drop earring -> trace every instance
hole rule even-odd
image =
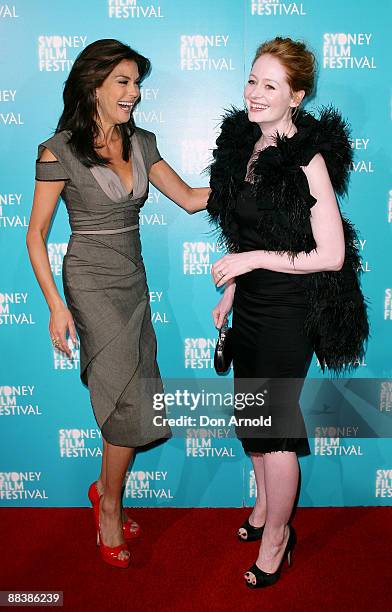
[[[292,113],[292,120],[295,120],[297,117],[299,112],[300,106],[301,105],[299,105],[295,107]]]

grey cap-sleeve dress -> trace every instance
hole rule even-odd
[[[154,425],[153,418],[157,413],[153,407],[153,394],[164,392],[156,359],[156,338],[152,324],[145,270],[142,257],[138,222],[139,212],[148,196],[148,174],[152,165],[161,159],[153,133],[137,128],[131,139],[133,178],[133,192],[128,194],[117,174],[109,168],[98,166],[89,169],[79,161],[68,144],[69,132],[60,132],[38,146],[38,158],[46,147],[59,161],[45,162],[36,161],[36,179],[46,181],[65,180],[65,185],[61,195],[67,206],[72,233],[63,265],[63,280],[65,297],[79,334],[81,379],[88,386],[95,417],[104,438],[111,444],[129,447],[138,447],[170,435],[170,427]]]

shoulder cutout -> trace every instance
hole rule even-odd
[[[43,150],[42,154],[40,156],[38,161],[45,162],[47,162],[58,161],[54,154],[47,148],[45,147]]]

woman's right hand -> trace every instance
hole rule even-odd
[[[71,357],[71,351],[67,342],[67,331],[72,341],[73,345],[76,346],[77,342],[76,332],[74,322],[71,314],[67,307],[63,304],[55,307],[51,312],[49,326],[50,337],[55,348],[66,353],[68,357]],[[54,339],[58,339],[58,343],[54,344]]]
[[[227,316],[231,311],[234,299],[235,287],[235,282],[226,287],[225,291],[221,299],[212,311],[213,321],[214,319],[214,324],[217,329],[221,329],[227,318]]]

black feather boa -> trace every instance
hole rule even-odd
[[[310,224],[311,207],[317,202],[309,190],[307,179],[301,167],[308,165],[316,153],[322,153],[335,193],[340,197],[347,192],[349,170],[353,155],[349,140],[349,128],[335,108],[322,108],[318,119],[301,109],[294,121],[298,132],[290,138],[276,134],[275,144],[260,152],[252,166],[253,188],[260,214],[258,228],[261,249],[288,254],[293,259],[301,252],[311,252],[316,246]],[[342,217],[346,245],[345,262],[341,272],[321,272],[305,275],[309,302],[309,311],[306,322],[306,331],[313,341],[315,351],[323,370],[327,367],[336,374],[355,368],[363,357],[369,333],[366,303],[361,291],[359,278],[360,260],[355,229],[349,221]],[[239,229],[234,213],[238,193],[246,176],[247,166],[255,144],[261,135],[260,127],[248,120],[247,112],[233,108],[225,114],[210,170],[211,192],[207,207],[210,221],[219,228],[219,240],[231,252],[239,252]]]

